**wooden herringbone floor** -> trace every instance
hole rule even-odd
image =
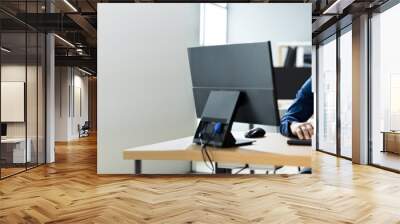
[[[92,137],[79,141],[57,145],[57,163],[40,167],[7,179],[0,181],[0,223],[165,223],[375,223],[400,223],[400,175],[371,167],[352,165],[349,161],[316,152],[314,156],[314,171],[312,175],[274,176],[253,176],[213,177],[200,176],[170,177],[100,176],[96,174],[96,138]]]

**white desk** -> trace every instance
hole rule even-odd
[[[291,146],[286,143],[287,138],[277,133],[267,133],[266,137],[260,138],[252,145],[228,148],[215,148],[209,145],[208,149],[213,161],[220,163],[235,163],[242,164],[265,165],[281,165],[298,166],[311,167],[312,159],[312,146]],[[201,151],[201,146],[192,143],[193,136],[149,145],[136,147],[124,150],[123,157],[126,160],[136,160],[135,169],[135,173],[141,173],[140,160],[178,160],[203,161],[203,157]]]
[[[30,138],[24,139],[26,138],[7,138],[5,139],[1,139],[1,144],[3,145],[2,147],[6,146],[6,149],[2,148],[2,151],[11,150],[12,150],[12,163],[20,163],[31,162],[31,148],[32,142]],[[10,146],[14,148],[11,149],[7,148]],[[26,141],[29,144],[25,144],[25,139]],[[27,145],[26,150],[25,152],[25,145]]]

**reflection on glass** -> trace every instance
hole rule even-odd
[[[400,73],[398,74],[391,74],[390,77],[390,129],[393,130],[400,130],[400,102],[399,98],[400,94]]]
[[[372,98],[371,102],[372,138],[372,163],[400,171],[400,132],[394,132],[400,130],[400,102],[399,98],[400,94],[400,64],[398,60],[398,52],[400,52],[400,33],[393,29],[397,24],[400,19],[400,5],[397,5],[382,13],[375,15],[372,19],[372,50],[375,54],[372,54],[372,77],[371,84]],[[384,136],[383,132],[387,132]]]
[[[25,170],[25,163],[30,160],[30,155],[29,144],[27,151],[26,136],[26,121],[24,116],[25,110],[26,72],[26,54],[25,33],[1,33],[1,46],[9,51],[1,51],[1,62],[1,121],[5,129],[6,129],[2,135],[1,144],[1,159],[2,169],[1,171],[2,177],[8,176]]]
[[[0,179],[12,175],[45,162],[45,61],[46,56],[45,47],[46,40],[45,35],[31,28],[1,12],[0,13],[0,34],[1,56],[0,60],[1,72],[1,105],[0,109],[1,113],[1,130],[2,137],[0,147]],[[21,16],[24,12],[33,13],[43,13],[45,9],[45,0],[28,2],[22,1],[1,1],[0,5],[8,8]]]
[[[341,155],[350,158],[352,157],[352,32],[350,31],[340,36],[340,88],[340,119],[341,123],[340,125],[341,129],[340,133],[341,135],[340,140],[341,144],[340,148],[341,152]]]
[[[28,160],[27,167],[29,168],[33,167],[37,165],[37,156],[38,158],[37,149],[38,149],[37,144],[37,86],[38,66],[37,68],[38,56],[37,47],[38,37],[36,32],[28,32],[27,35],[27,77],[26,85],[27,91],[27,97],[26,101],[27,105],[26,112],[27,110],[27,140],[28,148],[30,152],[30,159]]]
[[[318,50],[318,103],[318,146],[320,150],[326,151],[332,153],[336,153],[336,40],[332,40],[332,41],[320,46]]]
[[[38,137],[37,135],[38,143],[37,142],[38,149],[38,164],[42,164],[45,163],[45,80],[46,82],[45,75],[45,62],[46,58],[45,45],[46,42],[45,35],[39,32],[38,38],[39,36],[38,45],[38,76],[37,80],[38,84],[37,88],[38,90],[38,119]]]

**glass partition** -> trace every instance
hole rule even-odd
[[[226,44],[227,38],[227,3],[201,3],[200,22],[200,45],[209,45]]]
[[[317,146],[319,150],[336,154],[336,134],[337,130],[336,123],[336,97],[337,93],[336,88],[336,79],[337,75],[336,62],[336,36],[333,36],[319,46],[318,51],[318,100],[317,104],[318,108],[318,121],[317,134],[318,138],[317,140],[318,144]]]
[[[372,52],[371,56],[372,60],[371,87],[371,102],[370,118],[372,123],[370,131],[370,136],[372,141],[370,159],[372,164],[395,170],[400,171],[400,100],[398,99],[400,95],[400,64],[398,59],[398,55],[400,51],[400,34],[397,29],[400,18],[400,5],[397,5],[379,14],[374,15],[371,20],[372,48]]]
[[[46,109],[46,105],[45,101],[46,97],[46,76],[45,72],[46,72],[45,68],[46,64],[46,41],[45,34],[41,33],[38,33],[38,61],[37,68],[38,72],[37,81],[37,113],[38,117],[37,118],[37,126],[38,130],[37,137],[37,143],[38,151],[37,149],[38,156],[37,161],[39,165],[45,163],[46,159],[45,127],[46,121],[45,122]]]
[[[349,158],[353,157],[352,156],[352,34],[351,27],[352,26],[348,27],[340,37],[340,97],[340,155]]]
[[[27,71],[26,60],[27,56],[26,39],[26,32],[4,33],[1,34],[1,45],[2,49],[1,56],[1,107],[0,105],[2,133],[0,146],[2,163],[1,170],[1,176],[6,177],[25,170],[26,168],[26,162],[30,162],[31,152],[27,146],[26,135],[27,131],[26,120],[26,108],[25,104],[26,94],[26,77]]]
[[[0,103],[1,136],[0,153],[0,179],[4,178],[37,166],[37,165],[45,163],[45,71],[45,65],[46,55],[45,48],[46,42],[45,35],[28,24],[20,21],[11,15],[0,12],[0,45],[1,49],[0,60],[0,79],[1,83],[0,88],[1,92]],[[1,1],[0,7],[14,8],[17,13],[39,13],[43,12],[44,1],[12,1],[5,2]]]
[[[27,78],[26,83],[27,95],[26,102],[27,124],[27,150],[31,152],[29,154],[30,158],[28,161],[27,165],[28,169],[37,165],[38,153],[37,155],[38,145],[37,136],[38,128],[37,124],[38,110],[37,106],[38,104],[37,100],[38,96],[37,80],[38,78],[38,65],[37,67],[38,59],[38,50],[37,48],[38,36],[36,32],[27,32],[27,72],[26,76]]]

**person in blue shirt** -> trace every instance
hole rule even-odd
[[[287,111],[281,119],[280,131],[282,135],[290,137],[296,137],[300,139],[311,139],[314,133],[314,128],[312,123],[308,121],[312,116],[314,112],[313,107],[314,100],[311,85],[311,78],[309,78],[303,85],[297,93],[293,104],[289,107]]]

